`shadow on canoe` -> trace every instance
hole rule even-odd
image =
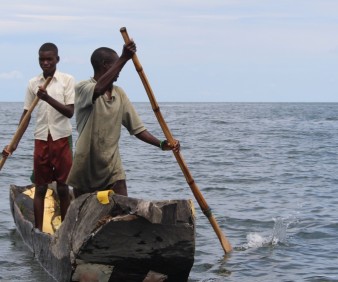
[[[45,200],[44,233],[34,228],[33,200],[34,194],[34,187],[30,186],[22,187],[11,185],[10,190],[10,199],[11,211],[18,231],[26,244],[46,271],[57,281],[136,281],[187,281],[189,274],[194,262],[195,242],[195,223],[193,203],[189,200],[149,201],[111,194],[102,202],[96,193],[83,195],[72,201],[64,221],[60,224],[58,201],[56,194],[53,189],[49,189]]]

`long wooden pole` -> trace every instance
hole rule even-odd
[[[28,124],[30,120],[31,115],[34,109],[39,101],[39,97],[37,96],[36,96],[32,103],[30,107],[27,111],[20,123],[8,147],[9,152],[13,153],[13,145],[18,144],[22,137],[25,131],[25,129]],[[45,81],[42,87],[43,90],[45,90],[50,82],[52,78],[53,77],[48,77]],[[4,164],[7,159],[7,157],[3,156],[0,162],[0,170],[1,170]]]
[[[199,205],[201,209],[208,219],[217,235],[225,253],[231,252],[232,248],[228,240],[222,232],[207,203],[200,191],[193,178],[180,152],[173,152],[176,159]],[[169,143],[174,144],[174,139],[163,117],[150,85],[136,54],[136,52],[132,57],[133,62],[143,84],[148,96],[153,110],[156,116],[165,136]],[[129,36],[125,27],[121,27],[120,31],[125,42],[126,43],[130,42]]]

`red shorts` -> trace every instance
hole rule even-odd
[[[47,184],[56,181],[63,184],[65,183],[69,173],[72,163],[72,138],[71,136],[59,139],[55,141],[52,140],[51,135],[48,135],[48,141],[39,140],[35,139],[34,160],[34,182],[37,186]]]

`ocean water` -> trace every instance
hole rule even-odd
[[[217,237],[207,219],[201,211],[172,153],[161,151],[136,139],[123,130],[120,144],[122,157],[127,176],[128,189],[130,196],[148,199],[164,199],[193,198],[196,209],[196,251],[194,265],[188,281],[338,281],[338,104],[333,103],[160,103],[162,113],[174,137],[181,141],[181,151],[195,181],[210,207],[223,232],[234,248],[233,252],[225,256]],[[0,200],[0,281],[51,281],[22,241],[15,228],[9,207],[9,184],[28,185],[32,166],[33,128],[31,124],[13,156],[7,160],[0,174],[1,183]],[[9,143],[16,129],[22,110],[22,103],[0,103],[0,127],[2,147]],[[151,108],[148,103],[134,103],[148,130],[161,139],[163,135]],[[74,143],[77,136],[74,131]]]

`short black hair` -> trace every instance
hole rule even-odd
[[[114,57],[114,55],[118,55],[117,54],[113,49],[106,47],[100,47],[93,52],[91,56],[91,63],[93,67],[94,71],[98,71],[102,65],[103,61],[113,61]]]
[[[42,44],[39,50],[39,52],[51,51],[55,52],[56,55],[58,55],[58,48],[54,43],[50,43],[48,42],[43,44]]]

